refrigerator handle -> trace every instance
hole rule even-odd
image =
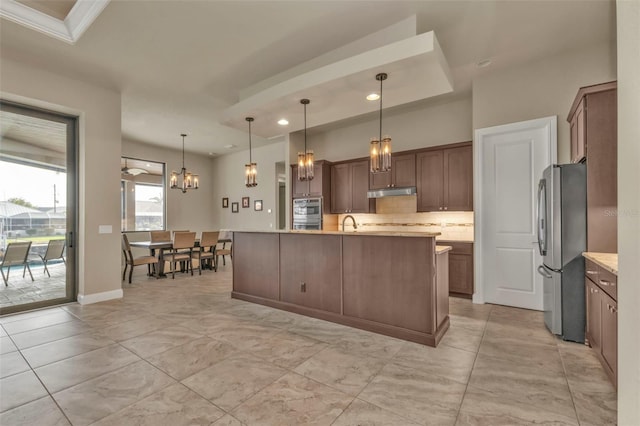
[[[546,210],[546,183],[544,179],[541,179],[539,183],[538,194],[537,237],[538,241],[539,251],[542,256],[546,255]]]
[[[553,276],[547,272],[543,265],[539,265],[537,269],[538,273],[544,277],[547,278],[552,278]]]

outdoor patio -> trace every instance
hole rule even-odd
[[[47,276],[41,263],[32,263],[30,267],[35,281],[31,281],[28,271],[23,279],[22,275],[23,267],[12,267],[7,286],[0,280],[0,307],[5,307],[58,298],[65,297],[65,293],[66,265],[61,261],[50,261],[48,267],[51,277]],[[7,268],[4,269],[5,276],[7,272]]]

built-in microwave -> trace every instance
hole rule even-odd
[[[315,197],[313,198],[298,198],[293,200],[293,229],[297,229],[322,230],[322,197]]]

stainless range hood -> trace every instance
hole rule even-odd
[[[401,188],[388,188],[368,191],[367,194],[368,198],[379,198],[391,196],[397,196],[416,195],[416,187],[403,187]]]

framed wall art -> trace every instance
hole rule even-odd
[[[222,208],[228,208],[229,206],[229,199],[228,197],[224,197],[223,199],[222,197]]]
[[[232,213],[238,213],[239,211],[239,203],[237,202],[232,202],[231,205],[231,209]]]
[[[245,208],[249,208],[250,206],[250,198],[248,197],[242,197],[242,207]]]
[[[262,211],[263,209],[263,207],[262,200],[254,200],[254,210],[257,211]]]

